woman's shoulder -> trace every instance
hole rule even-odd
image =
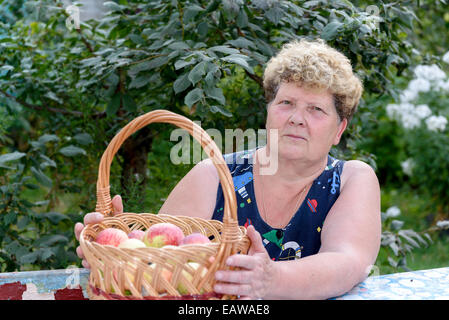
[[[341,184],[343,188],[346,183],[356,183],[364,180],[364,181],[368,182],[370,181],[374,182],[374,179],[377,183],[377,177],[374,169],[367,163],[360,160],[347,160],[344,165],[344,169],[341,175]]]
[[[352,170],[359,172],[361,169],[362,173],[364,170],[368,170],[374,171],[372,167],[370,165],[363,161],[359,160],[346,160],[345,163],[345,170],[348,169],[351,171]]]

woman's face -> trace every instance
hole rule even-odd
[[[274,100],[269,105],[266,125],[267,133],[267,144],[270,148],[270,129],[277,129],[278,135],[278,148],[279,156],[286,159],[302,159],[319,161],[328,154],[332,146],[338,144],[347,124],[347,119],[340,120],[335,108],[332,94],[328,91],[310,89],[296,85],[295,83],[281,83]]]

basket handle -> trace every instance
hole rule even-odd
[[[224,212],[223,221],[224,225],[232,226],[238,229],[237,211],[237,207],[233,181],[228,167],[220,151],[215,143],[209,135],[198,125],[189,119],[178,114],[165,110],[154,110],[138,117],[133,120],[120,130],[111,141],[102,156],[99,166],[97,185],[97,198],[96,211],[101,213],[106,216],[114,215],[110,193],[110,186],[109,181],[111,164],[115,154],[127,138],[138,130],[151,123],[170,123],[186,130],[198,141],[208,156],[212,161],[217,170],[222,187],[224,196]]]

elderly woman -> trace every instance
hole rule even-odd
[[[343,294],[365,278],[376,259],[380,243],[381,226],[380,213],[380,189],[376,175],[370,166],[358,160],[342,161],[328,155],[332,146],[337,145],[357,107],[362,91],[362,83],[353,73],[349,59],[323,42],[301,40],[286,44],[279,53],[268,62],[264,76],[264,86],[267,103],[267,146],[258,149],[224,155],[235,183],[242,183],[246,192],[237,192],[239,225],[245,225],[252,243],[248,255],[235,255],[227,258],[227,265],[242,267],[239,271],[216,271],[217,284],[214,289],[217,293],[232,294],[251,299],[325,299]],[[218,175],[212,161],[208,159],[197,164],[174,188],[158,213],[194,216],[222,220],[224,199]],[[265,175],[262,170],[266,164],[262,159],[276,162],[276,170]],[[85,223],[98,222],[102,217],[97,212],[85,216]],[[120,196],[112,199],[117,213],[123,210]],[[78,223],[75,229],[77,238],[84,225]],[[78,247],[79,257],[83,256]],[[271,134],[276,134],[273,140]]]

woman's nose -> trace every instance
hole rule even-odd
[[[289,123],[292,125],[305,125],[304,111],[299,107],[298,106],[294,108],[291,115],[290,114]]]

